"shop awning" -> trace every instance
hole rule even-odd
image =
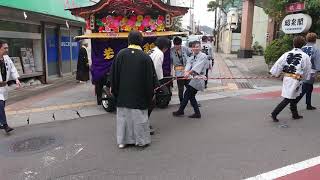
[[[121,38],[128,38],[129,33],[127,32],[122,32],[118,33],[92,33],[79,36],[76,36],[75,39],[104,39]],[[181,36],[188,35],[188,32],[181,32],[168,31],[164,32],[142,32],[143,36],[146,37],[152,37],[169,36]]]

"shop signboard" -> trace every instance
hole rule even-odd
[[[283,19],[282,24],[282,31],[287,34],[295,34],[304,33],[308,31],[311,27],[312,23],[312,19],[309,15],[300,13],[298,14],[294,14],[288,15]]]
[[[303,2],[295,2],[297,3],[292,3],[286,6],[286,11],[287,13],[300,12],[304,10],[305,10],[305,3]]]
[[[61,39],[61,47],[62,61],[70,61],[71,57],[70,46],[70,37],[68,36],[62,36]]]
[[[70,37],[68,36],[62,36],[61,39],[61,44],[62,56],[62,60],[65,61],[70,61],[71,57],[71,52],[72,50],[72,56],[74,59],[74,54],[76,55],[78,54],[76,49],[80,48],[79,47],[79,43],[74,41],[70,41]],[[71,51],[70,52],[70,48],[72,48]]]

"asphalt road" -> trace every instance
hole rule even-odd
[[[253,176],[294,163],[320,155],[320,136],[319,132],[320,122],[320,111],[306,111],[304,105],[299,105],[304,119],[296,121],[291,120],[288,108],[279,116],[281,123],[273,123],[268,114],[281,99],[247,99],[236,97],[201,102],[202,120],[187,119],[187,115],[192,113],[190,105],[186,113],[186,117],[175,118],[170,114],[178,108],[174,105],[167,109],[154,111],[151,122],[156,129],[156,133],[152,138],[153,142],[150,146],[144,149],[129,147],[123,150],[119,150],[116,145],[115,128],[115,115],[111,114],[31,126],[17,128],[15,132],[9,136],[0,133],[0,179],[7,180],[38,180],[48,179],[71,180],[93,179],[102,180],[237,180]],[[28,143],[23,143],[13,146],[13,143],[29,138],[50,136],[53,145],[43,149],[36,149]],[[314,98],[314,105],[320,105],[319,93]],[[33,145],[42,145],[45,141],[33,141]],[[11,152],[14,151],[21,151],[25,148],[34,152]],[[279,127],[283,123],[288,124],[288,128]]]

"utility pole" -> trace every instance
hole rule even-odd
[[[194,0],[190,0],[190,29],[193,34],[195,28],[194,25]]]
[[[214,27],[215,33],[215,37],[217,37],[217,33],[216,35],[217,31],[216,32],[217,28],[217,9],[215,9],[215,29]],[[217,45],[217,38],[215,38],[214,45]]]
[[[220,32],[221,17],[221,9],[222,7],[223,9],[223,0],[221,0],[221,5],[219,9],[219,16],[218,29],[217,34],[218,32],[217,37],[216,42],[217,40],[216,48],[216,52],[220,51],[219,50],[219,46]],[[217,1],[219,1],[219,5],[220,4],[220,0]]]

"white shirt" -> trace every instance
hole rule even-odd
[[[201,46],[202,50],[201,51],[207,55],[209,61],[208,66],[207,68],[210,69],[212,69],[212,62],[214,58],[213,57],[213,53],[212,44],[209,42],[205,42],[207,43],[202,42]]]
[[[154,64],[155,69],[158,79],[159,80],[163,79],[163,67],[162,69],[164,58],[164,53],[157,47],[153,48],[149,53],[149,57],[150,56]]]
[[[285,53],[279,58],[269,72],[273,75],[278,76],[283,72],[285,73],[301,75],[304,79],[306,79],[310,76],[311,68],[311,61],[309,56],[300,49],[297,48]],[[301,91],[302,80],[298,80],[294,78],[285,76],[283,79],[282,96],[282,97],[290,99],[294,99],[300,95]]]
[[[7,76],[6,79],[7,81],[19,79],[19,75],[12,61],[8,55],[5,55],[3,56],[7,72]],[[6,87],[0,87],[0,100],[4,100],[3,101],[7,100],[8,96],[8,92],[7,87],[9,86],[4,86]],[[0,79],[2,82],[2,76],[0,72]]]

